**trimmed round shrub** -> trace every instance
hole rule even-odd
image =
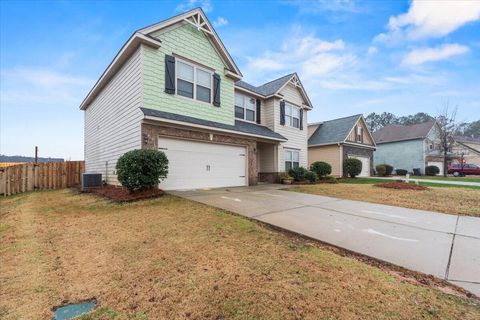
[[[386,168],[386,172],[385,175],[388,176],[392,175],[394,168],[394,167],[388,164],[384,164],[385,168]]]
[[[306,180],[306,175],[308,171],[308,170],[303,167],[299,167],[297,168],[293,168],[289,170],[288,174],[296,181],[302,181]]]
[[[396,174],[398,175],[405,176],[408,172],[407,170],[403,169],[396,169]]]
[[[376,172],[378,176],[385,176],[386,174],[386,168],[384,164],[381,164],[376,166]]]
[[[120,183],[131,192],[139,190],[146,190],[155,187],[159,182],[167,177],[168,171],[168,160],[165,154],[161,151],[146,149],[139,149],[130,151],[121,156],[117,162],[116,167],[117,173],[117,177]]]
[[[385,172],[384,176],[388,176],[392,175],[393,171],[393,166],[383,163],[385,164],[379,164],[382,165],[385,167]]]
[[[328,175],[331,174],[332,169],[330,164],[327,163],[322,161],[315,161],[317,162],[313,162],[310,167],[310,170],[314,172],[319,176],[317,177],[323,177]]]
[[[316,172],[312,171],[308,171],[305,176],[305,177],[309,182],[313,182],[312,183],[317,181],[318,180],[318,176]]]
[[[344,171],[346,175],[352,177],[350,178],[354,178],[361,173],[362,169],[362,163],[359,159],[353,158],[349,158],[345,160],[344,159],[343,168],[344,166]]]
[[[440,169],[436,166],[433,165],[425,167],[425,171],[426,175],[430,176],[434,176],[440,173]]]

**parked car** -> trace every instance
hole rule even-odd
[[[475,164],[464,164],[462,169],[462,164],[451,164],[448,169],[448,174],[453,174],[454,176],[465,175],[480,175],[480,166],[479,166]]]

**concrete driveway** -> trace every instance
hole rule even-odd
[[[176,191],[172,193],[178,196],[220,208],[328,243],[410,269],[445,279],[480,296],[480,218],[457,216],[425,211],[334,198],[279,190],[283,185],[260,185],[253,187],[225,188],[208,190]]]

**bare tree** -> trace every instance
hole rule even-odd
[[[455,142],[454,135],[458,130],[460,125],[456,119],[457,107],[453,108],[454,109],[450,108],[448,101],[444,106],[442,111],[437,115],[436,120],[439,129],[440,149],[443,159],[443,176],[446,177],[448,169],[447,167],[447,163],[449,152],[451,152],[453,146]]]

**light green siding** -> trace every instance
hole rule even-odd
[[[159,110],[227,124],[234,124],[234,81],[224,75],[225,66],[223,61],[217,53],[209,40],[202,31],[199,31],[191,25],[187,24],[154,36],[162,41],[161,47],[158,50],[143,46],[143,80],[144,88],[143,97],[144,107]],[[176,96],[164,92],[165,84],[165,77],[164,66],[165,54],[172,55],[172,52],[179,55],[214,69],[216,73],[220,75],[221,79],[221,106],[218,107],[186,98]]]
[[[392,165],[396,169],[405,169],[412,173],[413,168],[420,168],[423,175],[425,165],[424,154],[424,144],[423,139],[419,139],[415,140],[412,140],[388,143],[377,145],[376,150],[374,153],[374,165],[382,164],[384,163]]]

